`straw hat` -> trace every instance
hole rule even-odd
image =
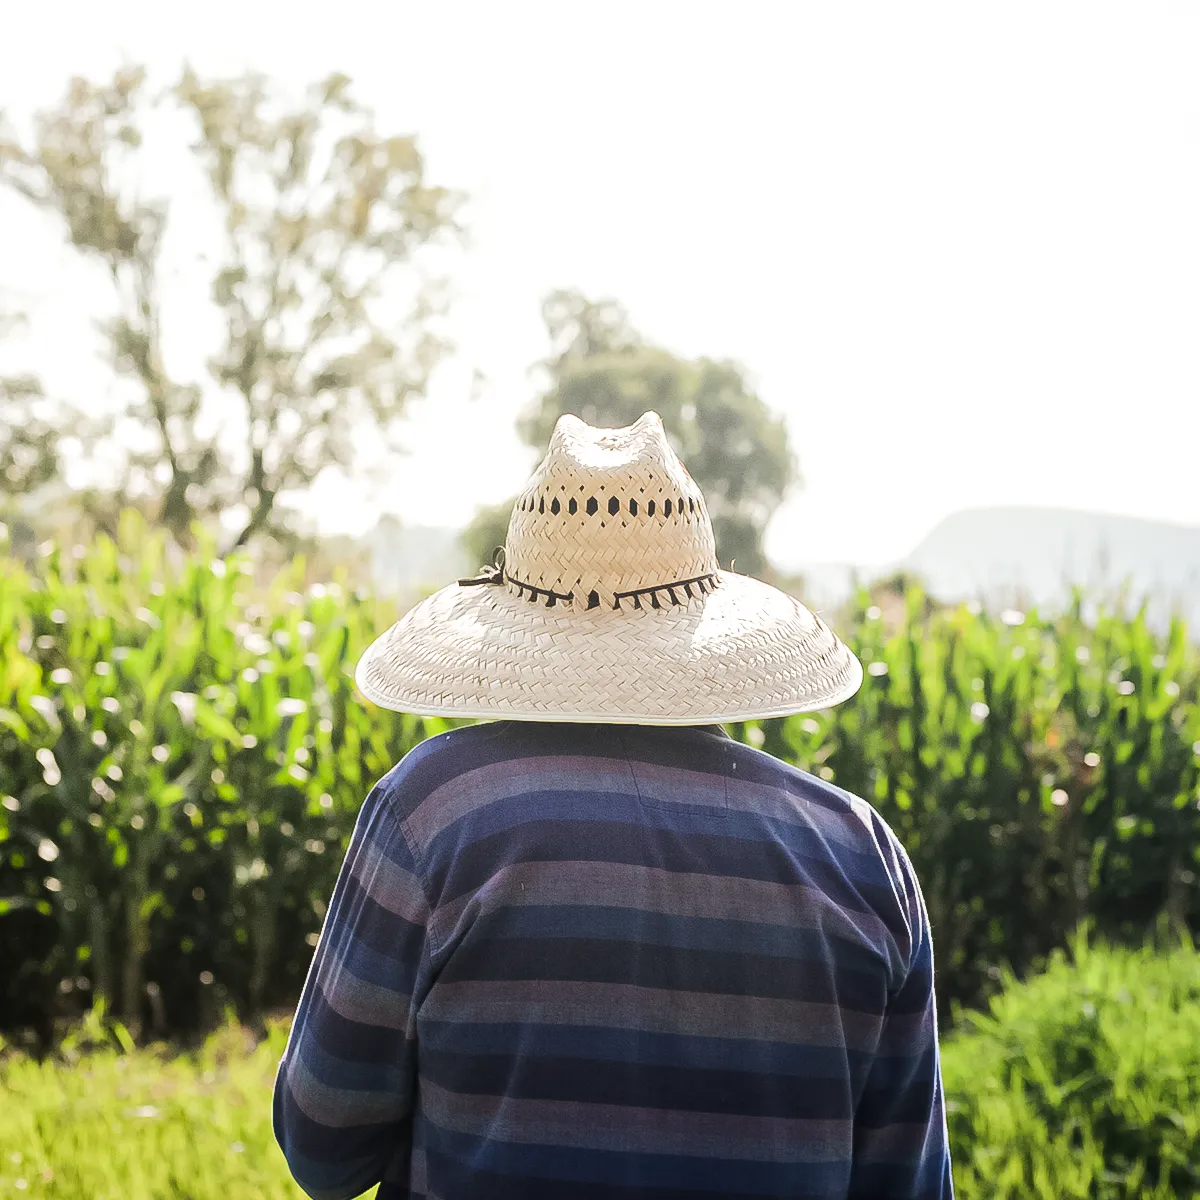
[[[414,607],[370,646],[357,666],[356,681],[363,695],[383,707],[420,715],[533,720],[684,725],[765,718],[829,707],[854,695],[863,680],[860,662],[816,616],[790,596],[753,578],[719,570],[711,524],[702,494],[669,445],[659,415],[648,412],[626,429],[597,429],[570,415],[558,420],[545,458],[515,503],[503,553],[477,577],[449,585]]]

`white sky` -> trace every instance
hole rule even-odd
[[[1182,3],[841,4],[620,2],[296,4],[217,0],[186,6],[116,0],[35,5],[0,2],[0,106],[18,115],[58,98],[70,73],[104,76],[122,61],[144,62],[165,81],[187,57],[202,74],[257,69],[295,87],[335,69],[345,71],[388,129],[418,132],[434,179],[469,191],[472,244],[457,269],[456,355],[410,422],[412,455],[399,463],[386,506],[417,523],[452,524],[516,490],[533,463],[510,429],[531,394],[527,368],[544,350],[539,299],[557,285],[620,298],[644,334],[678,352],[739,359],[769,404],[787,414],[807,483],[773,522],[768,545],[779,562],[882,562],[907,552],[941,517],[960,507],[1009,503],[1053,504],[1200,523],[1200,6]],[[90,359],[85,292],[63,251],[7,203],[0,211],[0,299],[31,309],[30,364],[63,389],[103,388],[104,373]],[[344,488],[318,496],[328,526],[361,529],[374,517]],[[471,368],[489,378],[481,398],[468,399]]]

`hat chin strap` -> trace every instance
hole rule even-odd
[[[469,586],[495,584],[501,584],[505,582],[504,568],[506,552],[504,546],[497,546],[494,551],[492,564],[482,566],[476,576],[457,580],[459,586]]]

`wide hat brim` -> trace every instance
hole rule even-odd
[[[369,647],[356,668],[356,684],[367,698],[384,708],[419,715],[467,718],[664,725],[687,725],[769,718],[828,708],[854,696],[864,676],[858,659],[817,616],[788,594],[750,577],[719,571],[719,585],[711,593],[662,609],[578,610],[569,605],[543,606],[498,585],[448,585],[411,609]]]

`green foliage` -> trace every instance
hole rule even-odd
[[[60,103],[38,114],[30,137],[0,129],[0,181],[59,222],[69,243],[112,282],[116,314],[101,324],[111,365],[129,402],[124,410],[97,419],[86,404],[50,406],[33,379],[0,380],[0,415],[22,436],[0,435],[0,492],[17,493],[56,473],[61,441],[77,441],[85,464],[103,459],[118,466],[118,478],[95,480],[85,503],[106,528],[131,498],[153,496],[157,521],[187,544],[193,521],[240,513],[236,546],[282,523],[287,496],[328,468],[347,470],[356,463],[354,437],[366,430],[388,444],[407,401],[420,393],[443,348],[430,323],[443,306],[430,254],[455,234],[459,197],[430,183],[414,137],[380,135],[370,114],[351,99],[348,79],[335,75],[311,88],[300,106],[285,107],[258,76],[202,82],[189,69],[176,87],[151,96],[141,69],[124,69],[108,85],[74,79]],[[207,185],[221,233],[207,290],[223,339],[203,378],[184,381],[171,372],[163,348],[170,337],[172,310],[163,303],[161,252],[170,214],[170,196],[145,197],[138,188],[148,160],[161,160],[170,140],[194,169],[173,171],[173,183],[183,197]]]
[[[1004,992],[992,1000],[989,1015],[970,1014],[962,1031],[944,1045],[943,1062],[957,1193],[965,1200],[1163,1200],[1200,1194],[1200,955],[1190,946],[1167,954],[1091,948],[1078,941],[1071,962],[1057,951],[1047,971],[1020,985],[1008,977]]]
[[[649,409],[659,412],[672,444],[703,491],[714,528],[719,558],[726,567],[732,559],[742,573],[762,574],[767,568],[761,540],[767,523],[797,475],[784,421],[770,412],[736,364],[705,359],[686,360],[645,343],[630,326],[624,310],[611,301],[592,302],[575,292],[552,293],[544,304],[544,318],[554,350],[546,364],[551,385],[518,425],[521,435],[533,448],[545,447],[557,418],[568,412],[595,426],[617,427],[631,424]]]
[[[998,618],[963,607],[937,609],[912,585],[891,622],[865,593],[842,630],[866,666],[867,678],[856,700],[827,712],[770,722],[742,736],[764,739],[764,749],[803,766],[874,803],[908,848],[925,891],[933,929],[944,1013],[953,1001],[974,1006],[994,987],[999,966],[1009,963],[1020,975],[1037,966],[1085,919],[1114,941],[1141,943],[1163,914],[1175,927],[1197,929],[1200,916],[1200,656],[1178,621],[1160,637],[1140,611],[1129,618],[1109,611],[1085,618],[1082,600],[1058,618],[1009,611]]]
[[[0,558],[0,958],[0,1028],[47,1024],[102,996],[135,1033],[209,1025],[229,1003],[247,1016],[295,1000],[357,810],[371,784],[419,740],[447,723],[390,714],[359,699],[350,675],[360,653],[393,614],[337,584],[301,590],[299,563],[263,591],[250,579],[248,562],[182,554],[132,521],[119,546],[102,539],[88,551],[49,550],[29,571]],[[873,801],[907,846],[922,880],[933,925],[942,1004],[977,1005],[994,989],[1003,965],[1027,974],[1085,920],[1111,940],[1139,943],[1160,919],[1194,931],[1200,923],[1200,658],[1179,624],[1157,636],[1141,614],[987,615],[933,607],[912,587],[891,621],[864,595],[843,626],[869,672],[858,698],[829,712],[732,727],[735,735]]]
[[[105,538],[79,557],[53,550],[30,576],[11,560],[0,559],[0,928],[9,948],[0,988],[0,1026],[39,1018],[57,989],[64,1008],[79,980],[135,1029],[209,1024],[228,1002],[253,1011],[295,998],[355,816],[370,785],[421,738],[446,726],[369,708],[356,698],[349,671],[382,620],[370,602],[336,584],[295,591],[301,563],[259,595],[242,565],[201,554],[185,558],[132,521],[119,549]]]

